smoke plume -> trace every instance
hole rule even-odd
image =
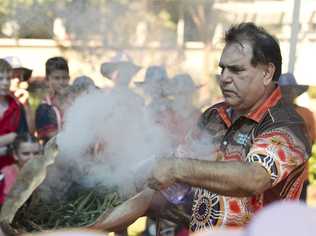
[[[119,86],[110,91],[94,90],[78,96],[66,112],[63,129],[58,135],[57,140],[60,152],[55,164],[49,171],[44,187],[56,196],[62,197],[74,183],[88,188],[101,186],[110,187],[117,187],[122,195],[127,196],[135,194],[139,189],[144,187],[152,166],[157,158],[173,156],[195,158],[203,158],[209,154],[211,149],[209,135],[205,133],[196,133],[196,123],[199,112],[191,105],[186,108],[182,102],[175,102],[176,98],[170,99],[164,97],[156,100],[145,106],[143,99],[127,88]],[[169,79],[163,82],[168,84],[168,93],[172,95],[172,90],[177,91],[177,82]],[[182,116],[187,113],[187,117]],[[184,112],[185,108],[189,111]]]

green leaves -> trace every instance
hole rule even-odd
[[[308,164],[309,166],[308,173],[308,177],[311,184],[312,184],[316,183],[316,145],[314,144],[312,148],[312,155],[309,160]]]
[[[64,201],[54,201],[46,202],[42,200],[35,201],[28,205],[24,205],[15,218],[13,223],[14,227],[20,230],[24,230],[28,232],[69,227],[80,227],[89,225],[95,222],[98,217],[106,210],[114,207],[120,204],[120,199],[118,193],[110,190],[81,189],[75,193],[70,195],[68,199]]]

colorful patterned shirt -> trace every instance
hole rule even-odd
[[[248,223],[254,213],[270,202],[283,199],[298,199],[300,194],[304,178],[304,174],[306,161],[310,155],[310,145],[308,139],[304,122],[291,106],[286,106],[281,96],[280,88],[276,88],[269,98],[253,113],[243,116],[232,122],[230,116],[232,109],[225,103],[221,103],[211,107],[202,116],[200,122],[201,127],[207,129],[214,137],[212,141],[216,149],[216,160],[225,161],[236,161],[256,163],[264,168],[270,175],[272,183],[272,187],[261,194],[249,197],[233,197],[223,196],[213,193],[201,188],[196,188],[194,193],[191,222],[190,227],[192,231],[202,230],[206,228],[210,228],[228,226],[242,226]]]

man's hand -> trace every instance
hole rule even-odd
[[[176,159],[172,158],[160,158],[162,159],[158,159],[154,165],[151,176],[148,180],[148,187],[149,187],[155,190],[160,190],[168,187],[172,185],[176,182],[175,175],[176,177],[175,172],[176,170],[175,165]]]

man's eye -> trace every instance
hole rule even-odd
[[[232,70],[232,73],[237,74],[238,74],[242,71],[238,70]]]
[[[230,71],[235,74],[238,74],[244,70],[241,68],[233,67],[229,69],[231,70]]]

